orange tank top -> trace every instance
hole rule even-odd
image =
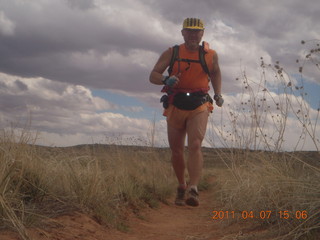
[[[181,75],[179,79],[179,84],[175,86],[175,89],[179,91],[190,90],[190,91],[200,89],[209,89],[209,78],[207,74],[203,69],[200,62],[196,62],[180,61],[176,60],[173,66],[171,75],[177,75],[180,69]],[[199,61],[199,51],[190,51],[186,49],[185,44],[181,44],[179,47],[179,59],[186,59]],[[209,70],[212,69],[212,61],[215,50],[209,49],[205,55],[205,59]]]

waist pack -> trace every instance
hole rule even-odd
[[[212,103],[213,101],[209,94],[204,94],[203,92],[185,93],[180,92],[180,93],[175,94],[173,101],[173,105],[178,108],[182,110],[193,110],[205,103],[209,101],[210,102]]]

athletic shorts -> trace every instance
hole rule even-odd
[[[163,115],[167,117],[167,124],[177,129],[185,129],[187,120],[192,118],[199,113],[204,111],[208,111],[208,113],[212,112],[213,108],[213,105],[209,102],[205,103],[194,110],[183,110],[179,109],[173,105],[171,103],[167,109],[164,109],[164,111]]]

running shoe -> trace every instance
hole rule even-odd
[[[196,207],[197,206],[199,205],[199,198],[198,200],[199,195],[197,191],[195,189],[191,188],[188,192],[186,202],[187,205]]]
[[[175,200],[175,204],[179,206],[184,206],[185,204],[185,194],[186,190],[183,188],[178,187],[177,190],[177,195]]]

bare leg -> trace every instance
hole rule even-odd
[[[201,145],[205,135],[208,118],[209,114],[208,111],[203,111],[187,121],[188,146],[189,152],[188,162],[187,164],[190,180],[189,185],[191,186],[195,185],[196,187],[199,183],[201,178],[202,169],[203,165],[203,157],[201,149]]]
[[[186,134],[186,130],[184,129],[177,129],[172,127],[168,125],[168,137],[169,143],[171,150],[172,156],[171,161],[172,159],[172,165],[178,180],[179,184],[181,185],[185,184],[185,175],[184,177],[185,172],[184,151],[184,147]]]

